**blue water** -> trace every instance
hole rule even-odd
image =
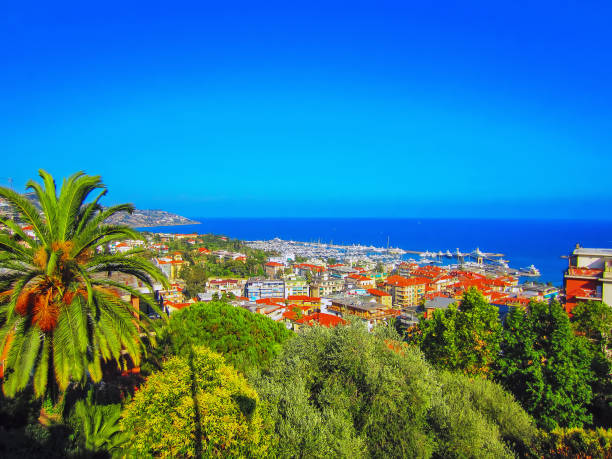
[[[562,273],[567,265],[567,260],[560,257],[570,253],[578,242],[584,247],[612,248],[612,221],[538,220],[427,219],[349,218],[336,219],[324,218],[286,219],[282,218],[194,218],[203,223],[196,225],[148,228],[142,230],[175,233],[214,233],[245,240],[280,238],[301,241],[317,241],[340,244],[360,244],[387,247],[387,237],[391,246],[409,250],[426,251],[454,251],[458,248],[463,252],[470,252],[478,247],[485,252],[503,253],[512,268],[521,268],[534,264],[541,272],[540,281],[562,285]]]

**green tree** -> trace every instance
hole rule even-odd
[[[206,284],[208,278],[205,266],[195,264],[188,266],[182,269],[180,276],[185,282],[184,294],[188,297],[194,297],[199,293],[205,292]]]
[[[602,352],[607,352],[610,342],[610,338],[612,334],[612,308],[603,302],[592,301],[580,302],[571,310],[572,316],[571,320],[573,329],[577,333],[585,336],[599,347]]]
[[[206,303],[198,303],[173,314],[169,322],[168,329],[176,354],[181,355],[188,351],[191,346],[204,345],[224,356],[227,362],[243,372],[264,367],[279,353],[282,343],[294,334],[281,323],[275,322],[266,317],[220,301],[213,301]]]
[[[603,302],[590,301],[585,303],[580,303],[572,309],[572,327],[575,333],[588,339],[590,345],[588,351],[591,355],[591,369],[594,375],[591,385],[593,393],[593,399],[590,410],[593,415],[593,424],[599,426],[612,427],[612,363],[608,357],[609,353],[610,339],[612,331],[612,309]]]
[[[164,457],[266,457],[271,453],[272,440],[266,432],[265,411],[256,393],[242,376],[224,362],[223,357],[204,347],[196,347],[185,357],[171,357],[163,366],[163,370],[152,375],[136,394],[134,398],[124,409],[121,422],[122,430],[127,433],[130,450],[128,456],[141,457],[159,456]]]
[[[5,270],[0,276],[0,283],[5,293],[0,297],[0,354],[5,355],[6,376],[3,382],[3,391],[12,396],[33,380],[36,395],[54,394],[65,389],[71,381],[79,382],[87,378],[98,381],[102,378],[101,360],[123,362],[122,349],[127,352],[135,364],[139,364],[141,353],[140,329],[148,327],[149,321],[145,315],[134,321],[134,307],[115,293],[132,295],[156,308],[155,303],[146,295],[110,277],[113,272],[128,273],[150,288],[154,280],[165,284],[165,277],[151,263],[137,256],[136,251],[123,254],[109,254],[106,248],[111,242],[140,238],[139,233],[127,227],[104,223],[108,218],[120,212],[132,212],[133,206],[125,204],[103,209],[98,202],[107,193],[99,177],[77,173],[65,180],[58,195],[52,175],[40,170],[43,185],[33,181],[28,182],[28,188],[33,190],[40,205],[41,212],[25,197],[7,188],[0,188],[0,194],[32,229],[36,237],[29,237],[20,226],[9,220],[0,220],[14,234],[0,233],[0,267]],[[86,203],[88,196],[96,189],[102,190],[91,202]]]
[[[431,366],[416,347],[392,340],[396,335],[392,327],[379,327],[373,335],[362,324],[356,323],[329,329],[324,327],[307,327],[286,343],[281,354],[258,380],[257,385],[260,395],[268,401],[278,437],[278,457],[512,457],[512,445],[525,450],[536,434],[533,422],[513,398],[495,383],[456,374],[440,373]]]
[[[471,288],[463,296],[460,308],[455,303],[445,310],[436,310],[430,319],[421,319],[416,329],[412,331],[408,338],[412,342],[417,343],[429,361],[441,368],[453,370],[460,370],[470,375],[480,374],[485,375],[490,374],[493,365],[499,353],[502,327],[499,318],[497,308],[489,304],[477,289]]]
[[[534,416],[540,426],[549,430],[559,427],[579,427],[592,421],[587,408],[593,396],[589,384],[593,377],[590,367],[591,357],[585,345],[584,338],[573,336],[568,315],[557,301],[548,304],[534,301],[530,303],[527,312],[521,308],[512,308],[505,318],[501,356],[498,362],[498,377],[502,384],[516,396],[526,410]]]

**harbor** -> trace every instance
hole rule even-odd
[[[502,253],[481,251],[478,247],[471,251],[462,251],[458,248],[452,251],[450,249],[434,251],[411,250],[394,247],[378,247],[358,244],[344,245],[330,243],[297,241],[276,238],[269,240],[246,241],[246,245],[252,248],[276,253],[278,257],[287,260],[294,260],[298,258],[314,261],[326,262],[330,259],[345,263],[366,265],[380,263],[387,265],[393,269],[403,262],[415,263],[419,265],[437,265],[450,270],[457,269],[462,269],[489,275],[510,275],[519,277],[536,278],[540,277],[540,272],[533,264],[523,268],[513,268]]]

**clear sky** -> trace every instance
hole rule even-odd
[[[286,216],[549,217],[612,218],[612,1],[539,1],[339,2],[328,1],[234,2],[39,2],[3,2],[0,17],[0,184],[11,177],[19,190],[41,167],[60,177],[79,170],[102,175],[110,190],[106,203],[129,201],[142,208],[161,208],[191,216]]]

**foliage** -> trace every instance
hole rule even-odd
[[[526,410],[534,416],[540,426],[549,430],[558,427],[578,427],[591,422],[591,416],[586,409],[593,396],[589,384],[593,377],[590,370],[591,356],[584,344],[584,338],[574,336],[570,326],[569,318],[558,302],[554,301],[549,304],[532,301],[527,311],[520,308],[512,308],[505,319],[503,335],[502,353],[498,365],[498,377],[502,384],[516,396]]]
[[[183,293],[188,297],[194,297],[199,293],[205,292],[206,287],[206,283],[208,279],[206,269],[204,266],[196,264],[196,265],[187,266],[182,269],[179,276],[185,281],[185,286]]]
[[[583,335],[593,342],[605,353],[609,346],[612,333],[612,308],[603,302],[592,301],[578,303],[571,311],[572,315],[571,321],[573,329],[578,333]]]
[[[265,432],[264,411],[255,392],[242,376],[224,362],[223,357],[204,347],[195,347],[188,357],[171,357],[163,366],[163,371],[153,374],[124,410],[121,423],[123,431],[128,435],[132,455],[139,457],[152,455],[166,457],[264,457],[270,452],[271,440]]]
[[[112,453],[120,450],[126,439],[126,434],[120,430],[119,421],[121,414],[121,404],[101,405],[93,403],[93,393],[91,390],[85,400],[80,400],[75,404],[71,419],[76,435],[77,442],[80,454],[88,455],[92,455],[104,453]]]
[[[436,431],[439,445],[438,449],[455,456],[465,456],[478,457],[486,454],[493,457],[509,455],[508,446],[522,456],[528,455],[537,445],[537,430],[531,417],[524,411],[511,394],[504,391],[498,384],[480,377],[469,377],[465,375],[449,372],[441,372],[440,398],[434,399],[430,422]],[[495,439],[502,439],[503,443]]]
[[[73,450],[72,433],[68,426],[51,424],[44,427],[38,420],[42,401],[34,396],[33,389],[29,387],[12,398],[6,397],[0,393],[0,457],[7,458],[45,457],[50,458],[62,458],[68,456]]]
[[[608,357],[609,353],[610,339],[612,332],[612,308],[604,303],[596,301],[580,302],[572,310],[571,324],[575,333],[586,338],[589,343],[587,350],[591,355],[591,370],[594,376],[591,383],[591,388],[593,392],[593,399],[590,410],[593,415],[593,424],[597,426],[612,427],[612,363]]]
[[[408,337],[409,341],[413,342],[419,346],[429,361],[441,368],[462,371],[469,375],[489,375],[493,365],[498,355],[501,337],[501,324],[499,320],[497,308],[489,304],[477,289],[471,288],[463,296],[460,309],[455,303],[445,310],[436,310],[430,319],[422,319]]]
[[[361,323],[332,328],[310,327],[304,329],[284,346],[283,352],[261,376],[257,385],[262,396],[269,402],[278,440],[278,456],[283,457],[451,457],[513,457],[509,445],[517,444],[526,449],[523,443],[534,437],[533,424],[518,404],[495,383],[484,381],[475,384],[462,375],[440,373],[429,365],[416,347],[390,340],[387,336],[394,333],[393,328],[377,330],[375,334],[369,333]]]
[[[106,193],[100,178],[77,173],[65,180],[58,195],[52,175],[40,170],[43,185],[30,180],[28,188],[33,189],[41,207],[42,213],[26,198],[10,189],[0,187],[0,194],[32,229],[36,238],[29,237],[14,221],[0,218],[0,222],[14,233],[0,233],[0,286],[4,291],[0,297],[0,353],[5,357],[6,376],[3,383],[4,394],[13,395],[33,381],[36,396],[53,395],[66,389],[70,381],[80,381],[89,377],[97,382],[102,376],[101,360],[120,362],[122,349],[126,349],[133,362],[139,364],[141,351],[138,325],[145,327],[148,319],[143,315],[140,321],[134,321],[132,305],[115,294],[112,290],[133,295],[155,307],[148,297],[108,276],[112,271],[132,275],[146,285],[151,285],[153,281],[165,282],[163,275],[150,263],[132,253],[110,255],[105,249],[109,243],[126,239],[140,239],[139,233],[127,227],[105,224],[106,219],[119,212],[132,212],[133,206],[124,204],[102,209],[98,202]],[[98,189],[103,189],[94,200],[86,204],[87,197]]]
[[[177,355],[185,354],[192,345],[205,345],[211,349],[222,354],[228,362],[241,371],[265,367],[272,358],[278,354],[284,341],[293,334],[281,323],[274,322],[268,318],[241,308],[235,307],[221,301],[214,301],[206,303],[196,303],[173,314],[169,323],[169,332]]]
[[[612,458],[612,430],[599,429],[593,430],[587,430],[580,428],[569,428],[567,429],[555,429],[551,432],[544,435],[543,456],[548,457],[571,458],[597,458],[608,459]]]

